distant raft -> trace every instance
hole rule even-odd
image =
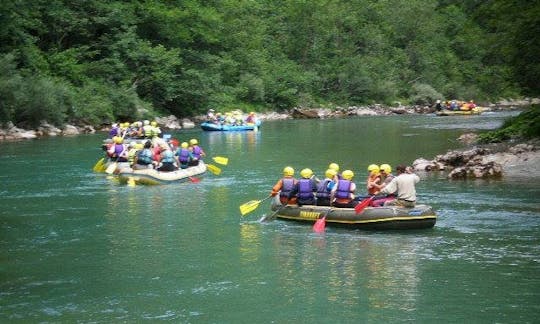
[[[201,128],[205,131],[258,131],[261,125],[261,121],[259,120],[255,123],[248,124],[242,125],[236,125],[218,124],[210,122],[204,122],[201,124]]]
[[[478,115],[482,113],[484,109],[481,107],[476,107],[471,110],[448,110],[444,109],[435,113],[438,116],[445,116],[464,115]]]
[[[341,208],[324,206],[304,205],[300,207],[296,205],[292,205],[282,206],[278,200],[274,200],[270,208],[275,212],[278,219],[289,221],[304,222],[312,224],[318,219],[326,216],[326,226],[333,227],[341,227],[353,229],[372,230],[399,230],[422,229],[431,228],[435,225],[437,217],[431,206],[419,204],[412,208],[406,208],[394,206],[382,207],[367,207],[357,215],[354,208]]]
[[[198,165],[189,167],[185,169],[181,169],[174,171],[167,172],[150,169],[134,170],[130,168],[121,168],[118,174],[120,183],[150,185],[156,185],[181,182],[190,181],[195,182],[193,177],[201,176],[207,172],[207,166],[203,161],[199,161]]]

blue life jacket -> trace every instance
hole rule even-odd
[[[348,180],[341,179],[338,183],[336,192],[335,197],[341,199],[350,199],[350,189],[352,182]]]
[[[330,198],[330,191],[328,187],[329,183],[330,183],[333,181],[329,179],[326,179],[320,183],[317,189],[317,194],[315,195],[319,198]]]
[[[302,179],[298,180],[298,190],[297,197],[302,200],[308,200],[313,198],[314,197],[313,192],[313,188],[312,181],[309,179]]]
[[[165,150],[161,155],[161,162],[164,163],[171,163],[175,162],[174,156],[173,152],[169,150]]]
[[[190,154],[190,153],[189,149],[183,148],[182,148],[177,151],[177,154],[179,158],[180,163],[182,163],[184,164],[189,162]]]
[[[282,181],[282,187],[280,193],[280,197],[287,198],[292,190],[293,190],[294,184],[294,179],[292,178],[283,178]]]
[[[153,160],[152,155],[153,157],[151,150],[146,148],[140,151],[139,152],[137,156],[137,164],[146,165],[151,164]]]

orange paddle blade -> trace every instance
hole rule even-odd
[[[355,212],[356,214],[360,214],[371,202],[373,200],[374,196],[372,196],[370,197],[365,199],[361,202],[355,206]]]
[[[313,231],[317,233],[323,233],[325,230],[325,224],[326,216],[323,217],[317,220],[313,226]]]

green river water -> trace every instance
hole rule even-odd
[[[328,228],[324,234],[313,233],[310,226],[280,221],[261,223],[257,220],[271,212],[266,202],[242,218],[237,207],[246,201],[265,198],[287,164],[298,170],[309,166],[321,177],[330,162],[338,162],[342,169],[353,169],[358,187],[363,188],[370,163],[409,164],[418,157],[431,158],[461,145],[455,140],[464,131],[496,128],[507,115],[503,113],[487,113],[479,116],[461,117],[408,116],[386,117],[359,117],[343,119],[266,121],[259,132],[220,133],[185,130],[172,134],[182,140],[197,137],[209,156],[227,156],[230,160],[220,176],[209,173],[198,183],[182,183],[153,187],[121,185],[104,175],[91,172],[102,153],[100,146],[105,134],[52,138],[0,144],[0,323],[129,323],[169,321],[179,323],[536,323],[540,320],[540,241],[539,174],[516,179],[448,181],[443,173],[422,174],[417,188],[419,201],[433,206],[439,217],[433,230],[374,232]]]

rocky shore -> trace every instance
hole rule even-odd
[[[419,158],[413,162],[413,168],[418,171],[439,171],[448,172],[448,178],[452,179],[485,178],[499,178],[505,176],[515,177],[522,176],[540,176],[540,141],[532,141],[525,143],[512,143],[480,146],[475,144],[477,134],[465,134],[458,139],[470,145],[468,149],[451,151],[437,156],[430,160],[423,158]],[[295,118],[310,118],[314,119],[339,118],[354,116],[396,115],[413,114],[428,114],[434,112],[434,108],[429,106],[402,106],[398,102],[394,108],[376,104],[368,106],[337,107],[333,109],[321,108],[313,109],[295,108],[285,112],[257,113],[257,117],[262,120],[275,120]],[[73,125],[66,125],[60,128],[43,121],[37,129],[29,130],[19,128],[8,122],[0,131],[0,141],[12,141],[34,139],[41,137],[68,136],[74,136],[82,134],[91,134],[99,131],[108,132],[110,125],[106,125],[96,128],[90,125],[77,126]],[[193,128],[205,120],[205,115],[195,116],[191,118],[179,119],[172,115],[164,117],[156,117],[155,119],[163,130],[176,130]],[[482,106],[485,110],[490,111],[519,109],[532,104],[540,104],[540,99],[524,99],[503,101]]]
[[[435,112],[434,107],[417,105],[413,106],[404,106],[400,103],[396,101],[395,106],[386,106],[379,104],[375,104],[367,106],[336,107],[332,109],[326,108],[294,108],[285,112],[277,112],[257,113],[257,117],[262,120],[276,120],[294,118],[312,118],[314,119],[337,118],[356,116],[394,115],[415,114],[427,114]],[[110,124],[97,127],[92,125],[67,125],[60,127],[50,124],[46,121],[42,121],[40,125],[37,129],[22,129],[10,122],[4,125],[0,130],[0,141],[8,141],[32,139],[41,137],[68,136],[72,136],[82,134],[90,134],[99,131],[107,132],[111,126]],[[205,116],[201,115],[190,118],[179,119],[172,115],[171,116],[157,117],[155,119],[163,130],[176,130],[193,128],[205,120]],[[540,98],[528,98],[519,100],[505,100],[494,103],[485,104],[482,107],[487,111],[518,109],[533,104],[540,104]]]
[[[413,168],[417,171],[441,171],[448,172],[447,177],[450,179],[468,179],[512,177],[540,177],[540,140],[532,140],[525,143],[505,143],[485,145],[475,145],[467,149],[461,150],[453,150],[441,155],[437,155],[434,159],[430,160],[419,158],[413,162]],[[467,133],[464,137],[470,138],[475,136]]]

